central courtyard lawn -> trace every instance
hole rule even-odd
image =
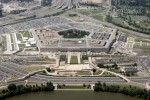
[[[77,56],[71,56],[70,64],[78,64],[78,61]]]

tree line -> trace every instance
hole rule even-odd
[[[150,100],[150,90],[143,89],[138,87],[132,86],[131,85],[122,87],[118,85],[107,85],[104,83],[99,82],[95,84],[94,91],[99,92],[99,91],[104,92],[119,93],[121,93],[125,95],[129,95],[129,96],[141,98],[146,100]]]
[[[149,3],[149,0],[112,0],[112,4],[116,6],[117,5],[121,5],[134,6],[146,6],[147,3]]]
[[[34,0],[18,0],[16,1],[25,2],[32,2]]]
[[[129,26],[124,26],[126,25],[119,24],[114,21],[113,20],[112,16],[108,15],[106,17],[106,21],[111,23],[117,26],[127,29],[138,32],[148,34],[150,34],[150,29],[145,28],[135,24],[135,23],[128,22],[130,23],[128,24],[131,25],[137,28],[133,28]]]
[[[5,99],[9,97],[10,97],[22,94],[27,93],[33,92],[46,91],[54,91],[54,87],[52,83],[51,82],[47,82],[45,86],[44,84],[39,85],[35,84],[37,85],[27,85],[23,86],[25,85],[20,85],[12,84],[8,85],[7,89],[3,90],[2,91],[0,95],[0,100]]]

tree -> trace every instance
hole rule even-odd
[[[92,70],[94,74],[96,71],[96,69],[94,68]]]
[[[114,65],[112,65],[113,68],[118,69],[118,67],[117,63],[114,63]]]
[[[51,72],[51,69],[50,68],[46,68],[47,71],[50,72]]]
[[[84,85],[83,83],[83,87],[86,87],[85,83]]]
[[[100,63],[99,63],[96,65],[100,68],[104,68],[104,64]]]
[[[135,62],[133,66],[137,66],[137,62],[136,64]]]
[[[15,91],[16,89],[16,84],[9,84],[11,85],[7,85],[9,86],[7,87],[9,91]]]
[[[6,90],[2,90],[2,93],[6,93],[7,91]]]
[[[54,89],[54,87],[52,83],[51,82],[47,82],[46,85],[45,90],[48,91],[53,91]]]
[[[112,16],[108,15],[106,15],[106,21],[108,22],[112,22]]]

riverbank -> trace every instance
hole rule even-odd
[[[21,85],[11,84],[7,86],[7,89],[4,89],[0,91],[0,100],[1,100],[11,97],[18,95],[29,93],[34,92],[49,91],[54,91],[54,87],[55,88],[51,82],[47,82],[45,86],[44,84],[39,85],[35,84],[37,85]]]
[[[147,100],[150,100],[150,91],[144,89],[139,87],[128,85],[116,85],[118,84],[112,85],[103,83],[101,84],[100,82],[94,85],[85,84],[81,85],[70,85],[60,84],[56,85],[56,84],[53,85],[52,83],[48,82],[47,84],[35,85],[18,85],[12,84],[8,85],[7,89],[1,90],[0,93],[0,100],[3,100],[7,98],[11,98],[22,95],[37,93],[41,92],[54,91],[54,88],[56,92],[59,91],[80,91],[84,92],[89,91],[97,93],[107,92],[108,93],[115,93],[132,97],[139,98]]]
[[[130,86],[126,86],[114,85],[106,85],[105,83],[101,83],[99,82],[95,84],[94,91],[99,92],[106,92],[115,93],[119,93],[133,97],[141,98],[146,100],[150,100],[150,90],[148,90],[141,88],[129,85]]]

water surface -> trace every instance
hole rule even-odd
[[[17,96],[6,99],[9,100],[143,100],[138,98],[122,95],[123,94],[111,93],[101,92],[85,91],[55,91],[53,92],[44,92],[30,93],[24,94]]]

